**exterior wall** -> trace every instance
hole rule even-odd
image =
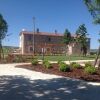
[[[34,37],[35,41],[34,39],[35,45],[34,44],[35,49],[35,53],[37,53],[41,54],[42,53],[42,49],[44,49],[44,53],[49,54],[50,54],[54,53],[52,54],[57,53],[64,53],[65,47],[65,45],[61,43],[63,37],[57,36],[51,36],[41,35],[35,34]],[[27,53],[33,53],[33,51],[30,51],[30,47],[33,47],[33,35],[31,34],[25,34],[24,37],[24,42],[25,48],[24,52]]]
[[[50,35],[42,35],[41,33],[41,35],[37,33],[37,34],[34,35],[34,39],[36,40],[33,40],[33,34],[27,34],[29,33],[24,34],[22,33],[20,37],[20,42],[21,40],[20,45],[22,55],[23,54],[34,54],[32,53],[38,54],[42,54],[44,52],[46,54],[53,54],[51,55],[56,54],[64,54],[66,50],[66,45],[62,43],[63,37],[64,36],[54,35],[56,36]],[[72,55],[70,54],[81,54],[81,48],[80,44],[76,44],[74,43],[70,45],[69,45],[68,49],[69,47],[68,54]],[[90,39],[88,39],[87,44],[87,49],[89,55],[90,49]],[[33,52],[33,45],[35,49],[34,50]],[[34,42],[34,46],[33,44]]]
[[[24,43],[24,34],[21,34],[20,37],[20,53],[23,54],[25,53],[24,48],[25,50]]]
[[[76,54],[75,55],[77,54],[80,55],[82,53],[81,50],[81,45],[78,43],[77,43],[73,45],[72,48],[72,54]],[[87,43],[87,54],[90,54],[90,38],[88,38]]]

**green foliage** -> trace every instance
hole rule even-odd
[[[44,67],[48,69],[53,67],[52,66],[49,61],[45,60],[43,62]]]
[[[94,23],[96,24],[100,24],[100,0],[84,0],[85,3],[89,11],[93,17],[94,19]]]
[[[38,60],[34,58],[33,58],[31,62],[33,66],[34,65],[37,65],[38,64]]]
[[[64,63],[60,63],[59,68],[60,71],[65,72],[69,72],[70,70],[70,69],[69,65],[68,65]]]
[[[69,65],[73,68],[78,68],[76,69],[80,68],[80,64],[76,63],[77,62],[73,62]]]
[[[83,25],[80,25],[76,32],[76,42],[79,43],[80,43],[81,47],[82,50],[84,55],[86,56],[87,50],[87,39],[88,41],[87,34],[88,36],[87,31],[87,30],[85,26],[85,24],[81,24]]]
[[[67,30],[69,29],[66,29],[64,33],[63,42],[64,43],[67,45],[72,41],[71,33]]]
[[[58,62],[58,64],[63,63],[65,63],[61,60],[58,60],[57,64]]]
[[[20,63],[21,62],[25,62],[27,60],[23,57],[21,56],[17,56],[15,57],[13,62]]]
[[[84,71],[86,72],[84,73],[91,74],[95,74],[96,72],[96,68],[92,66],[87,66],[89,67],[85,67]]]
[[[92,66],[91,62],[86,62],[85,65],[85,67],[92,67]]]
[[[2,56],[4,57],[2,45],[2,40],[6,37],[8,28],[8,26],[2,15],[0,13],[0,61]]]
[[[83,25],[80,25],[76,31],[76,38],[77,36],[76,41],[77,42],[81,43],[82,47],[84,45],[86,45],[87,41],[86,43],[87,39],[87,34],[88,36],[87,31],[87,30],[85,26],[85,24],[81,24]]]
[[[4,39],[7,33],[8,27],[7,23],[4,19],[2,15],[0,13],[0,40]]]

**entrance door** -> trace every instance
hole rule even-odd
[[[49,54],[51,54],[51,48],[49,47],[46,48],[46,53]]]

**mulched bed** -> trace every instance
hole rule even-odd
[[[15,67],[23,68],[36,71],[39,72],[41,72],[49,74],[53,74],[62,76],[67,77],[73,78],[80,79],[87,81],[98,82],[100,82],[100,72],[99,70],[96,74],[92,75],[89,75],[85,73],[84,72],[83,68],[78,69],[74,69],[69,72],[63,72],[59,71],[59,67],[58,64],[52,64],[53,67],[49,69],[47,69],[42,65],[41,64],[35,65],[34,66],[30,64],[26,64],[22,65],[18,65]]]

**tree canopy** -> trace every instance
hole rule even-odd
[[[69,29],[65,29],[63,41],[67,46],[71,41],[72,40],[71,33],[67,30]]]
[[[90,12],[94,19],[94,23],[96,24],[100,24],[100,0],[84,0],[85,3],[88,8],[89,12]]]
[[[0,60],[3,54],[2,41],[6,36],[7,34],[8,27],[7,23],[4,19],[2,15],[0,13]]]
[[[80,25],[76,32],[76,42],[80,43],[82,51],[84,52],[82,53],[86,55],[87,51],[87,37],[88,33],[87,35],[87,30],[85,26],[85,24],[81,24],[83,25]]]
[[[0,40],[4,39],[7,34],[8,27],[7,23],[4,19],[2,15],[0,13]]]

